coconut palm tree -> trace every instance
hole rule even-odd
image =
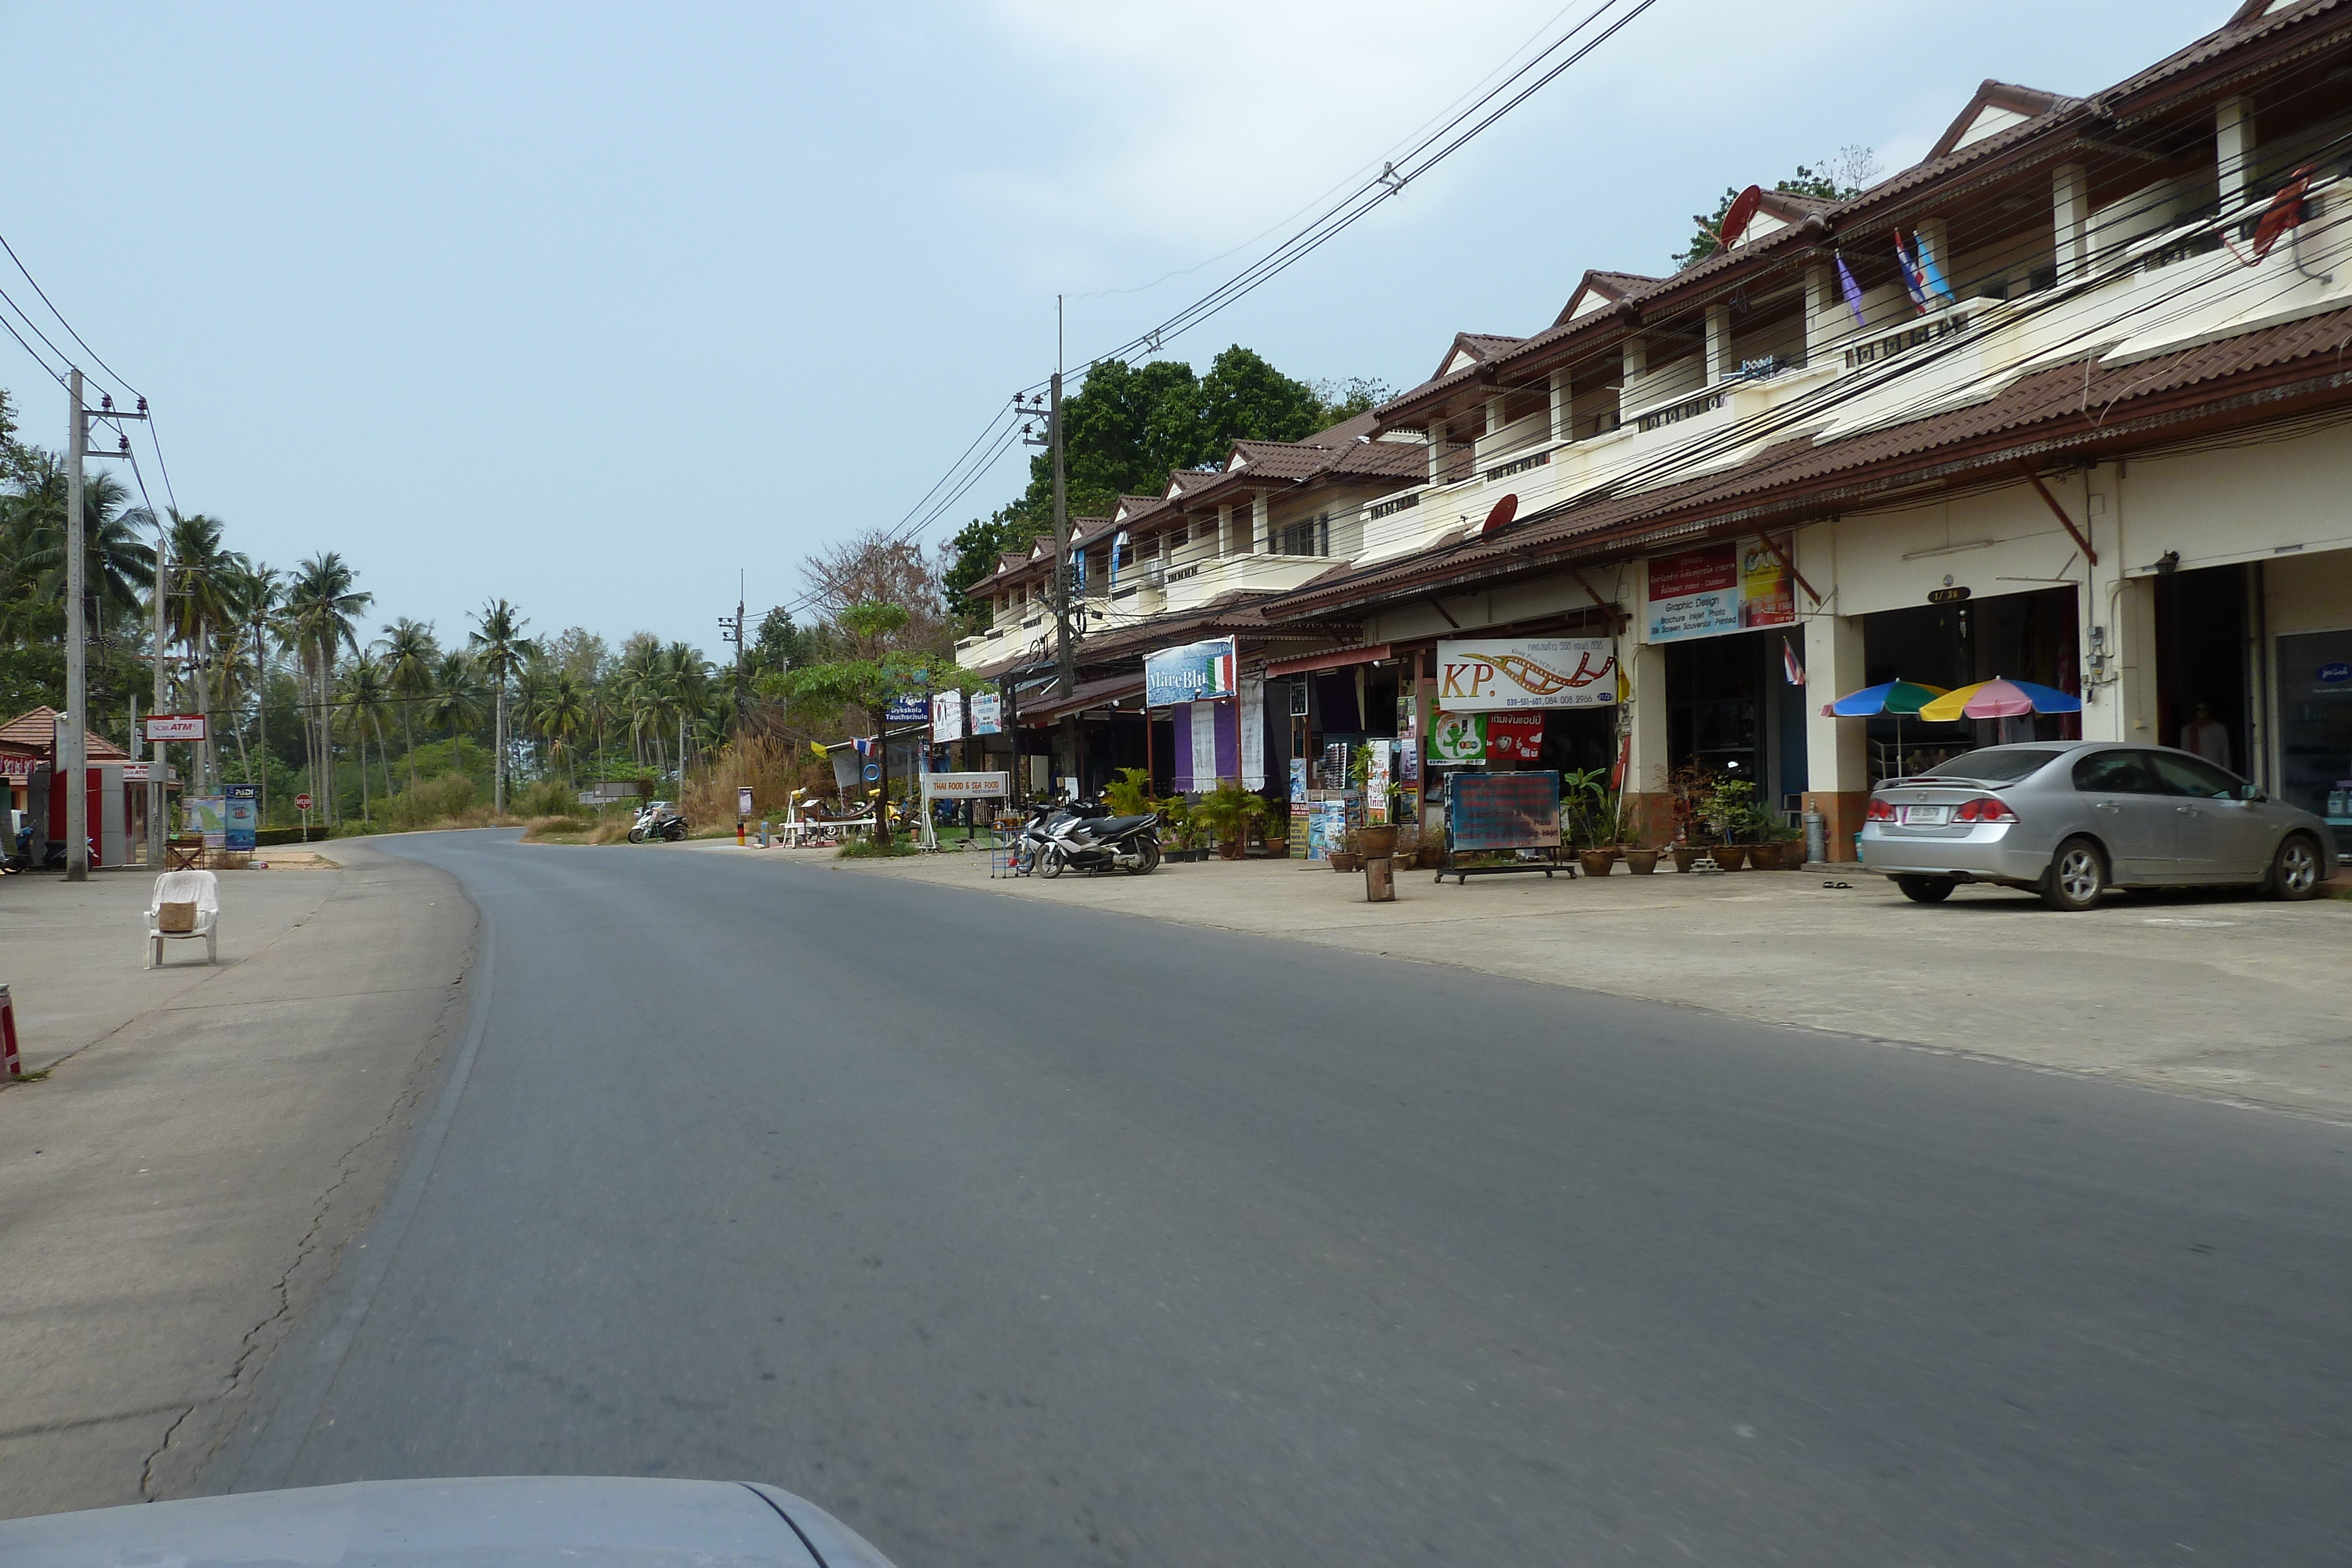
[[[206,717],[206,739],[197,747],[198,786],[208,792],[217,775],[212,741],[212,669],[219,628],[239,618],[236,575],[243,562],[223,546],[223,524],[204,514],[183,515],[174,510],[170,513],[165,623],[167,635],[185,651],[188,667],[194,671],[198,711]]]
[[[310,752],[314,786],[331,823],[335,816],[332,791],[332,747],[331,702],[338,650],[347,647],[357,653],[355,621],[373,602],[373,595],[355,590],[355,572],[336,551],[311,557],[297,569],[286,596],[285,617],[290,628],[289,644],[301,661],[309,682],[304,703],[312,722],[306,727],[306,747]]]
[[[285,574],[265,563],[241,559],[236,580],[238,609],[252,658],[256,748],[263,754],[266,772],[268,757],[266,709],[273,667],[270,656],[269,627],[278,615],[285,590]],[[248,779],[254,779],[248,761]]]
[[[532,717],[548,740],[551,756],[560,754],[564,761],[567,780],[576,789],[578,782],[573,763],[576,737],[589,721],[589,694],[570,672],[558,670],[544,687]]]
[[[154,550],[139,538],[140,515],[124,510],[129,493],[110,474],[89,474],[83,486],[84,577],[92,632],[101,632],[139,612],[152,579]],[[39,603],[62,612],[67,571],[65,542],[68,483],[64,462],[52,454],[34,449],[29,455],[27,476],[4,503],[17,569]]]
[[[417,784],[413,728],[413,708],[432,691],[437,651],[432,625],[404,617],[393,622],[381,641],[385,675],[399,709],[408,757],[409,783],[412,789]]]
[[[435,667],[425,704],[428,725],[447,729],[455,758],[457,736],[479,724],[488,700],[475,661],[461,650],[445,651]]]
[[[503,813],[507,768],[507,702],[509,681],[535,650],[532,641],[522,634],[527,622],[509,601],[501,598],[487,602],[476,617],[477,627],[468,636],[478,664],[492,684],[495,709],[493,774],[493,811]]]
[[[372,653],[358,652],[341,679],[339,702],[344,727],[355,736],[358,744],[363,822],[371,819],[366,755],[368,736],[372,729],[377,739],[379,763],[383,769],[388,798],[393,790],[388,758],[384,754],[383,719],[391,703],[391,692],[381,664]]]

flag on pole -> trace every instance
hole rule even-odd
[[[1902,279],[1916,310],[1925,314],[1930,308],[1916,265],[1906,247],[1899,229],[1894,233],[1894,244]]]
[[[1110,548],[1108,560],[1108,588],[1114,591],[1117,587],[1117,580],[1120,553],[1127,546],[1129,538],[1128,531],[1122,528],[1115,536]]]
[[[1947,302],[1957,303],[1957,297],[1941,274],[1923,239],[1914,231],[1913,248],[1925,283],[1932,298],[1939,298]]]
[[[1788,684],[1798,686],[1806,685],[1806,673],[1789,637],[1783,634],[1784,672]]]
[[[1858,329],[1866,329],[1862,292],[1840,253],[1833,253],[1836,270],[1843,297],[1855,320]]]

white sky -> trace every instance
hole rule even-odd
[[[1549,3],[999,3],[994,5],[61,8],[0,3],[11,163],[0,228],[90,345],[153,399],[180,504],[226,518],[232,545],[281,566],[324,549],[352,559],[382,617],[414,613],[455,634],[487,596],[514,599],[541,632],[582,622],[615,639],[640,627],[719,651],[714,626],[746,570],[752,612],[796,597],[803,553],[863,526],[897,524],[1010,393],[1053,368],[1054,294],[1067,293],[1073,361],[1125,340],[1219,281],[1254,251],[1200,266],[1289,218],[1379,161],[1526,44],[1584,13]],[[1458,329],[1523,333],[1547,325],[1586,266],[1655,273],[1724,186],[1771,181],[1861,142],[1891,171],[1916,159],[1987,75],[2069,93],[2099,89],[2221,22],[2223,0],[1879,7],[1663,1],[1432,176],[1248,300],[1169,347],[1198,366],[1238,340],[1297,376],[1420,381]],[[62,393],[4,336],[0,369],[37,440],[62,444]],[[1020,487],[1018,450],[929,536],[936,541]],[[1,256],[0,289],[40,310]]]

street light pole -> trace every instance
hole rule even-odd
[[[163,517],[154,517],[158,530],[152,614],[153,695],[150,716],[164,712],[170,701],[166,668],[166,617],[169,530]],[[164,852],[167,768],[164,745],[160,741],[151,747],[146,794],[148,862],[151,869],[161,871],[164,861]]]
[[[55,761],[66,785],[66,878],[70,883],[85,882],[89,874],[86,716],[87,696],[83,494],[83,468],[87,433],[82,397],[83,377],[78,368],[70,368],[68,380],[69,429],[68,465],[66,678],[65,726],[58,737]]]

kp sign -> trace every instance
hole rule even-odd
[[[1435,706],[1444,713],[1455,714],[1608,706],[1619,700],[1618,665],[1609,638],[1531,641],[1487,641],[1440,642],[1437,650],[1438,685]]]

